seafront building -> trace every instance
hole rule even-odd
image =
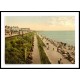
[[[18,34],[19,30],[19,27],[17,26],[12,26],[11,29],[11,34]]]
[[[30,28],[21,28],[20,31],[20,33],[24,34],[30,32]]]
[[[11,27],[6,25],[5,28],[5,35],[10,35],[11,33]]]
[[[21,28],[22,31],[26,32],[30,32],[30,28]]]
[[[31,32],[30,28],[20,28],[17,26],[7,26],[6,24],[5,29],[5,35],[7,36],[11,35],[9,36],[17,35],[21,35],[26,33]]]
[[[18,32],[19,31],[19,27],[17,26],[12,26],[11,29],[13,32]]]

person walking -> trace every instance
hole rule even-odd
[[[61,57],[58,61],[58,64],[64,64],[62,63],[62,59]]]

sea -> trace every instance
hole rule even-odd
[[[47,37],[48,38],[53,39],[51,40],[55,40],[59,42],[63,42],[74,46],[75,44],[75,31],[38,31],[38,33],[42,35]]]

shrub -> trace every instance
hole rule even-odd
[[[18,35],[20,36],[16,36],[10,37],[5,39],[5,63],[8,64],[22,64],[29,63],[25,61],[25,48],[27,48],[27,52],[30,52],[32,45],[33,41],[32,43],[33,34],[34,35],[33,33],[28,33],[22,36]]]

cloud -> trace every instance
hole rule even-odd
[[[9,16],[5,17],[5,25],[15,26],[24,27],[28,27],[32,29],[39,30],[74,30],[75,21],[75,17],[73,16]]]

